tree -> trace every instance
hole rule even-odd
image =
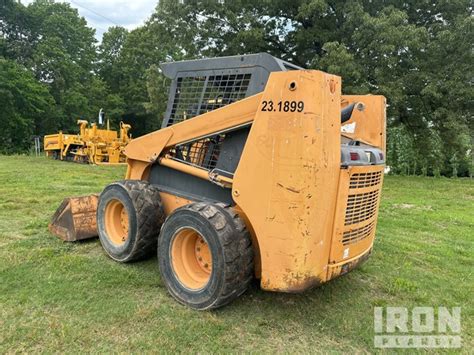
[[[112,92],[118,92],[121,85],[122,76],[123,78],[120,62],[123,47],[129,32],[125,28],[118,26],[114,26],[109,28],[107,32],[104,33],[100,47],[99,45],[98,64],[98,73],[100,76],[106,83]]]
[[[78,11],[66,3],[56,3],[50,0],[38,0],[26,7],[19,3],[8,0],[3,5],[3,9],[0,20],[2,37],[2,52],[3,56],[20,64],[32,72],[39,83],[46,87],[56,103],[55,116],[43,119],[49,122],[47,130],[45,125],[36,125],[35,134],[41,135],[61,129],[67,131],[76,129],[76,121],[78,117],[95,117],[100,106],[99,102],[105,99],[108,95],[106,87],[95,74],[97,62],[95,31],[87,26],[85,19],[79,16]]]
[[[42,0],[35,2],[28,6],[28,10],[35,20],[32,30],[33,36],[41,39],[36,45],[33,53],[34,71],[38,80],[47,84],[61,112],[60,126],[64,129],[75,129],[77,116],[85,116],[90,113],[87,112],[89,92],[94,89],[93,72],[96,59],[94,30],[89,28],[84,18],[80,17],[77,10],[64,3],[57,3],[47,0]]]
[[[147,112],[155,117],[157,125],[155,129],[159,129],[161,127],[162,119],[162,113],[166,110],[167,98],[167,89],[166,80],[158,66],[153,64],[146,72],[146,80],[148,96],[149,99],[147,103],[145,103],[145,108]]]
[[[404,135],[390,135],[389,140],[402,136],[413,143],[412,148],[415,155],[411,169],[417,172],[438,170],[440,160],[444,174],[451,174],[452,157],[456,156],[459,174],[467,174],[470,164],[470,151],[473,129],[471,110],[472,87],[470,80],[472,69],[472,9],[469,1],[457,0],[450,2],[403,1],[339,0],[298,0],[290,1],[265,1],[199,2],[180,5],[163,2],[161,12],[167,14],[168,23],[180,23],[175,16],[185,19],[185,23],[175,28],[171,26],[170,33],[185,49],[189,48],[185,42],[189,37],[198,49],[196,56],[231,55],[264,51],[302,66],[320,69],[343,76],[344,92],[384,94],[389,101],[388,114],[389,127],[399,129]],[[435,145],[441,142],[447,143],[445,148]]]
[[[155,12],[143,27],[138,28],[125,35],[121,29],[113,28],[104,37],[108,43],[103,45],[102,53],[113,53],[118,55],[114,59],[116,74],[109,75],[108,72],[99,72],[111,89],[111,92],[123,98],[125,104],[124,113],[124,119],[131,124],[135,136],[147,133],[160,127],[168,93],[166,81],[158,66],[162,62],[196,57],[200,55],[193,41],[195,31],[193,27],[196,22],[197,14],[190,14],[188,5],[181,5],[175,1],[159,1]],[[120,85],[114,85],[119,81]]]
[[[168,94],[168,82],[159,69],[159,63],[174,60],[265,52],[304,67],[319,69],[342,76],[344,92],[358,94],[368,93],[386,95],[388,102],[388,131],[389,161],[394,172],[452,175],[453,171],[461,175],[472,174],[474,127],[472,120],[472,96],[473,28],[472,5],[469,0],[438,1],[410,0],[405,1],[337,0],[190,1],[161,0],[145,25],[130,31],[119,26],[111,27],[104,35],[100,47],[96,46],[93,29],[67,4],[44,0],[38,0],[26,7],[12,0],[4,0],[0,15],[0,55],[21,65],[33,74],[54,99],[56,108],[45,121],[45,125],[35,124],[36,134],[46,133],[43,126],[74,129],[77,117],[95,117],[99,108],[104,108],[114,123],[124,120],[132,124],[135,137],[160,127]]]
[[[2,108],[0,119],[0,152],[5,153],[15,152],[28,149],[31,144],[32,136],[36,130],[50,128],[52,122],[48,118],[54,115],[55,108],[53,98],[49,93],[45,85],[38,82],[35,78],[32,73],[20,65],[10,60],[0,58],[0,107]]]

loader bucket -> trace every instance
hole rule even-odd
[[[65,198],[53,216],[51,222],[48,227],[51,232],[65,241],[74,241],[86,239],[98,236],[96,222],[96,214],[98,199],[98,195],[96,194],[86,196]]]

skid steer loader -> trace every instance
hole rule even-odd
[[[300,292],[346,273],[368,258],[373,246],[383,177],[385,146],[385,97],[369,95],[341,95],[341,77],[314,70],[305,70],[266,54],[249,55],[161,64],[162,71],[171,81],[168,104],[162,129],[133,140],[125,149],[128,164],[125,180],[114,182],[107,186],[100,195],[65,201],[52,222],[53,231],[72,240],[90,236],[96,225],[101,244],[110,257],[119,262],[129,262],[157,252],[160,273],[164,284],[175,299],[192,308],[203,310],[223,306],[242,294],[254,277],[258,278],[262,289],[283,292]]]

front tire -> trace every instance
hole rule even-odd
[[[248,287],[253,277],[253,253],[250,236],[244,224],[232,209],[222,204],[194,203],[182,207],[176,210],[168,217],[163,225],[158,241],[158,260],[161,275],[166,286],[171,295],[179,302],[195,309],[202,310],[218,308],[230,302],[242,294]]]
[[[144,181],[136,180],[123,180],[108,185],[103,191],[99,197],[97,212],[97,225],[100,242],[108,255],[113,259],[119,262],[127,262],[142,259],[151,254],[155,251],[160,228],[165,218],[158,189]]]

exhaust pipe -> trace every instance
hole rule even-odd
[[[346,121],[350,120],[354,109],[356,109],[361,112],[364,111],[365,107],[365,105],[361,102],[355,102],[357,103],[353,103],[345,107],[341,110],[341,124],[346,122]]]

